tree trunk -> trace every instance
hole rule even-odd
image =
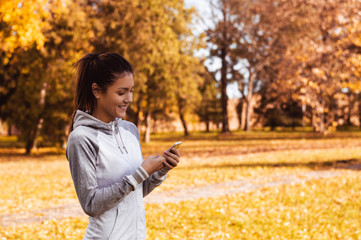
[[[312,107],[311,114],[312,112],[311,120],[311,124],[313,127],[314,128],[314,132],[317,132],[318,130],[318,128],[317,123],[318,125],[316,118],[317,120],[317,113],[315,109],[313,108]]]
[[[40,118],[36,128],[35,136],[34,137],[33,144],[32,148],[36,150],[38,148],[37,143],[38,145],[37,138],[39,135],[43,126],[43,118]]]
[[[151,124],[151,112],[147,112],[146,117],[146,127],[144,139],[145,142],[148,143],[150,142],[150,138]]]
[[[302,105],[302,127],[305,127],[306,124],[305,121],[306,105],[306,104],[303,100]]]
[[[250,131],[250,122],[251,118],[252,104],[253,86],[253,82],[254,82],[255,75],[250,72],[252,71],[249,71],[250,73],[248,87],[248,92],[246,98],[246,104],[247,102],[246,109],[246,114],[245,125],[245,129],[246,131]]]
[[[223,118],[222,119],[222,131],[223,133],[227,133],[229,132],[228,117],[228,98],[226,88],[227,90],[227,69],[226,54],[226,50],[224,49],[222,49],[221,56],[222,61],[221,74],[221,98],[222,114]]]
[[[359,124],[360,129],[361,127],[361,93],[359,93],[358,98],[358,110]]]
[[[10,122],[8,122],[8,136],[11,136],[12,134],[12,128],[11,130],[12,126]]]
[[[350,122],[351,124],[350,118],[351,120],[350,107],[350,103],[349,101],[349,105],[344,107],[343,113],[344,111],[344,117],[345,125],[349,126],[351,125]]]
[[[320,117],[319,128],[320,126],[319,130],[322,135],[326,134],[325,133],[325,127],[324,118],[324,114],[325,113],[321,112]]]
[[[67,146],[67,138],[65,137],[63,137],[60,143],[60,147],[65,150]]]
[[[189,136],[189,134],[186,122],[184,118],[184,114],[180,112],[180,114],[179,112],[180,117],[184,130],[184,134],[185,136]]]
[[[135,124],[138,128],[139,129],[141,124],[140,117],[140,111],[138,110],[135,115]]]
[[[142,113],[142,108],[141,106],[143,97],[141,96],[143,96],[142,92],[138,95],[140,95],[137,102],[137,110],[135,118],[135,123],[139,130],[140,130],[141,126],[141,118],[140,114]]]
[[[222,117],[222,132],[224,133],[228,133],[230,132],[229,128],[228,117],[228,106],[227,85],[227,74],[228,66],[226,58],[228,52],[228,48],[230,44],[229,37],[229,31],[228,27],[229,21],[228,7],[228,2],[222,0],[222,5],[223,21],[224,23],[222,31],[222,41],[220,49],[221,53],[220,55],[221,61],[221,95]]]
[[[25,148],[26,150],[25,154],[28,155],[30,154],[33,147],[34,141],[34,139],[27,141],[26,144]]]
[[[244,100],[243,97],[242,97],[237,105],[237,110],[238,124],[239,124],[238,128],[241,129],[242,129],[242,125],[243,123],[242,118],[244,109],[243,108],[243,104]]]
[[[348,111],[346,117],[346,123],[349,127],[350,126],[352,125],[351,120],[352,115],[352,111],[354,103],[354,101],[352,93],[349,93],[348,96]]]
[[[43,126],[43,122],[42,113],[41,113],[39,118],[36,130],[34,137],[32,148],[37,149],[37,138],[41,132]],[[46,92],[47,84],[48,83],[44,82],[41,89],[39,105],[40,109],[42,109],[41,112],[43,112],[43,110],[45,103]]]
[[[210,124],[209,120],[207,120],[205,121],[206,127],[206,132],[209,132],[210,130],[209,126]]]

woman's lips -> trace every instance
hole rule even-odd
[[[126,111],[127,107],[128,106],[119,106],[120,109],[124,111]]]

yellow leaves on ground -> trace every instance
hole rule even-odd
[[[285,185],[280,187],[257,190],[250,193],[207,199],[170,204],[156,205],[147,205],[146,209],[148,224],[148,239],[285,239],[361,239],[361,232],[359,228],[361,221],[360,205],[361,189],[361,178],[358,172],[349,171],[348,175],[329,179],[316,180],[299,185]]]
[[[0,214],[28,211],[64,204],[76,198],[76,196],[70,174],[68,163],[63,157],[47,156],[42,159],[31,157],[25,158],[24,156],[22,160],[17,159],[0,163],[0,183],[2,186],[2,190],[0,193]]]
[[[312,180],[299,184],[280,185],[267,188],[259,188],[242,193],[226,196],[163,204],[146,204],[146,214],[148,229],[147,240],[196,239],[300,239],[361,239],[359,227],[361,223],[360,201],[361,189],[361,176],[357,170],[336,170],[343,173],[337,177]],[[252,132],[252,134],[236,133],[228,137],[221,137],[217,140],[207,135],[195,135],[188,139],[182,139],[183,143],[180,149],[183,156],[180,166],[171,172],[166,181],[155,191],[165,191],[173,189],[182,189],[237,180],[245,180],[265,186],[266,182],[277,181],[277,176],[297,174],[317,169],[329,170],[341,166],[340,162],[361,158],[361,141],[357,133],[340,134],[329,138],[318,138],[314,134],[294,133],[273,134]],[[38,155],[26,156],[1,148],[0,165],[0,216],[12,213],[25,214],[40,209],[53,207],[77,201],[67,161],[63,155],[47,155],[40,151]],[[29,223],[11,227],[0,227],[0,239],[82,239],[88,220],[84,217],[46,220],[40,223]],[[163,149],[167,149],[175,139],[166,137],[155,136],[156,141],[143,145],[144,157],[160,153]]]
[[[73,239],[71,240],[81,239],[85,233],[85,231],[87,224],[87,218],[69,218],[64,220],[58,220],[54,219],[41,222],[43,223],[31,224],[25,225],[21,227],[16,227],[0,228],[0,239],[11,239],[28,240],[32,239],[41,240],[47,240],[51,239],[54,240]]]

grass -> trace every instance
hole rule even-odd
[[[26,145],[18,140],[17,136],[0,136],[0,148],[22,148]]]
[[[2,189],[0,192],[0,214],[26,211],[30,211],[42,208],[50,207],[54,205],[64,204],[76,198],[72,180],[70,174],[68,164],[64,157],[56,156],[44,156],[36,158],[32,157],[17,157],[11,158],[17,160],[2,161],[0,164],[0,184],[2,185]]]
[[[347,176],[337,177],[333,179],[316,180],[299,185],[286,185],[275,188],[267,188],[248,193],[209,199],[204,199],[193,201],[188,201],[176,204],[171,203],[160,205],[147,205],[146,209],[148,224],[148,239],[326,239],[361,239],[361,232],[359,228],[361,221],[360,203],[361,191],[361,176],[356,172],[350,172]]]
[[[356,171],[349,170],[348,174],[332,179],[315,180],[299,185],[289,185],[262,189],[251,192],[222,197],[175,203],[146,205],[148,226],[148,239],[361,239],[361,234],[356,227],[361,225],[360,214],[361,178]],[[308,132],[257,132],[247,133],[238,131],[230,135],[220,135],[216,132],[210,133],[195,133],[185,139],[178,134],[159,134],[153,137],[154,141],[148,144],[142,143],[144,156],[159,154],[161,150],[166,149],[175,141],[180,139],[184,142],[181,147],[182,163],[168,175],[168,179],[155,191],[165,191],[228,181],[259,178],[263,176],[266,181],[278,175],[298,173],[315,169],[330,169],[349,162],[358,162],[361,158],[361,134],[341,132],[322,138],[316,134]],[[31,156],[24,156],[21,148],[0,148],[0,183],[2,187],[0,194],[0,214],[29,212],[38,209],[50,207],[76,201],[76,196],[70,175],[67,159],[56,149],[40,149]],[[52,219],[42,223],[21,225],[16,227],[0,228],[0,239],[80,239],[84,233],[87,223],[87,218],[68,218],[61,220]],[[6,139],[1,138],[0,142],[6,143]]]
[[[361,194],[361,177],[358,172],[350,172],[346,175],[329,179],[316,180],[297,185],[286,185],[273,188],[266,188],[246,193],[208,199],[201,199],[193,201],[185,201],[180,203],[152,204],[146,205],[146,214],[148,229],[147,239],[169,240],[174,239],[310,239],[324,240],[333,239],[361,239],[361,232],[359,228],[361,221],[360,200]],[[87,223],[87,218],[69,218],[64,220],[51,220],[38,224],[31,224],[21,227],[2,229],[2,233],[5,239],[82,239]]]
[[[72,239],[82,239],[83,235],[85,234],[85,230],[88,223],[86,218],[66,218],[68,219],[58,220],[53,219],[45,221],[39,224],[31,224],[23,225],[20,227],[16,227],[0,228],[0,240],[28,240],[32,239],[41,240],[46,240],[50,239],[55,240]]]

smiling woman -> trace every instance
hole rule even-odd
[[[66,152],[77,196],[84,211],[89,217],[89,222],[84,239],[144,239],[146,234],[145,216],[143,198],[164,181],[169,170],[177,166],[180,156],[177,149],[167,150],[163,156],[151,156],[143,161],[140,145],[138,128],[132,123],[123,120],[127,108],[132,101],[132,94],[134,85],[133,72],[131,65],[121,56],[115,53],[106,53],[102,54],[88,54],[77,62],[77,87],[71,129]]]
[[[77,110],[85,111],[96,117],[100,114],[101,120],[107,122],[113,121],[117,117],[124,117],[125,113],[120,116],[114,114],[117,113],[114,108],[114,104],[120,101],[115,94],[119,96],[124,95],[125,91],[124,89],[131,89],[134,87],[133,72],[132,65],[121,56],[115,53],[98,54],[94,53],[85,56],[77,62],[75,66],[77,69],[77,88],[75,98],[73,120]],[[132,96],[129,96],[124,100],[129,102],[125,104],[123,98],[122,105],[128,105],[132,100]],[[103,104],[110,104],[114,109],[110,112],[109,106]]]
[[[120,118],[124,118],[127,108],[132,101],[132,97],[133,89],[134,85],[133,74],[127,72],[126,74],[115,79],[112,85],[104,92],[101,89],[96,83],[93,83],[92,88],[94,95],[97,100],[97,104],[92,115],[97,118],[105,122],[109,122],[113,120],[117,117]]]

